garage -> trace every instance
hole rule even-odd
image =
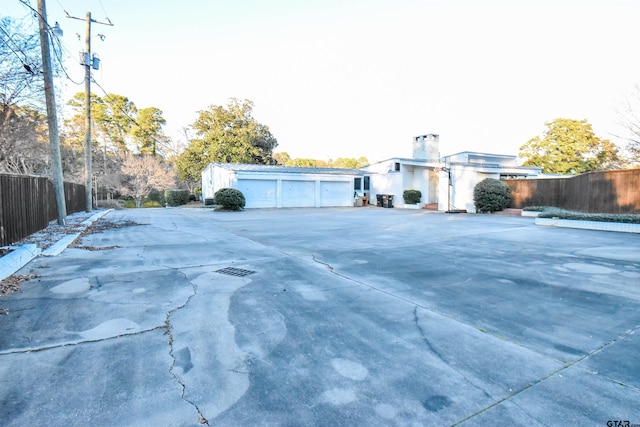
[[[236,188],[244,194],[246,202],[246,208],[287,208],[310,207],[348,207],[354,205],[354,184],[359,184],[364,176],[361,170],[352,169],[285,167],[285,166],[212,163],[202,172],[202,187],[204,199],[213,199],[215,193],[218,189],[227,187]]]
[[[239,179],[237,187],[244,195],[246,200],[251,200],[251,207],[258,208],[275,208],[277,205],[277,180]]]
[[[315,194],[315,181],[291,180],[281,180],[281,207],[316,207]]]
[[[320,207],[339,206],[347,206],[353,203],[353,186],[350,182],[338,181],[322,181],[320,184]]]

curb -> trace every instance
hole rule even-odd
[[[554,218],[535,218],[535,225],[567,228],[572,228],[589,230],[634,233],[640,233],[640,224],[595,221],[575,220],[570,220]]]
[[[0,281],[12,275],[38,256],[56,256],[63,252],[76,238],[80,236],[81,232],[66,235],[58,241],[43,251],[34,244],[26,244],[12,248],[13,250],[0,258]],[[93,223],[113,210],[112,208],[95,214],[81,223],[83,230]]]
[[[2,257],[2,262],[0,262],[0,280],[10,276],[39,255],[41,251],[36,244],[26,244],[15,248],[9,253]]]
[[[81,233],[75,233],[66,235],[57,242],[46,249],[42,252],[42,256],[57,256],[67,248],[76,238],[80,236]]]

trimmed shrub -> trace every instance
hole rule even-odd
[[[245,197],[241,191],[233,188],[223,188],[215,192],[214,197],[214,204],[222,206],[223,209],[237,211],[241,210],[245,205]]]
[[[523,211],[538,212],[543,212],[546,210],[553,209],[553,207],[543,206],[527,206],[522,208]]]
[[[509,186],[505,183],[499,180],[491,178],[487,178],[475,185],[474,192],[474,202],[477,212],[483,213],[500,211],[509,206],[511,199],[511,192]]]
[[[136,208],[136,202],[133,200],[125,200],[124,203],[124,208]]]
[[[404,190],[403,195],[404,200],[405,204],[415,204],[419,203],[422,195],[421,191],[417,190]]]
[[[186,204],[189,202],[189,190],[165,190],[165,199],[166,203],[170,206],[178,206]]]
[[[124,202],[121,200],[113,199],[109,199],[111,200],[98,200],[96,203],[96,207],[101,208],[109,208],[113,209],[120,210],[124,208]],[[135,204],[134,202],[134,206],[135,208]]]
[[[556,208],[545,208],[539,216],[539,218],[553,218],[573,220],[589,221],[612,222],[638,224],[640,224],[640,214],[616,214],[594,213],[585,213],[572,211]]]
[[[154,189],[150,190],[150,191],[145,199],[146,202],[157,202],[159,205],[164,206],[165,202],[164,196],[164,192]]]
[[[164,207],[159,202],[155,201],[147,201],[142,204],[143,209],[144,208],[153,208]]]

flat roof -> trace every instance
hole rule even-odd
[[[322,168],[300,167],[296,167],[276,165],[245,164],[227,163],[211,163],[210,165],[231,171],[242,172],[273,173],[294,173],[298,174],[302,173],[311,174],[340,175],[362,175],[365,173],[358,169],[336,168]]]

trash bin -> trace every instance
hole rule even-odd
[[[393,201],[394,195],[392,195],[384,194],[382,198],[383,207],[388,208],[393,208]]]
[[[382,198],[383,198],[383,194],[376,194],[377,207],[383,207],[383,203]]]

